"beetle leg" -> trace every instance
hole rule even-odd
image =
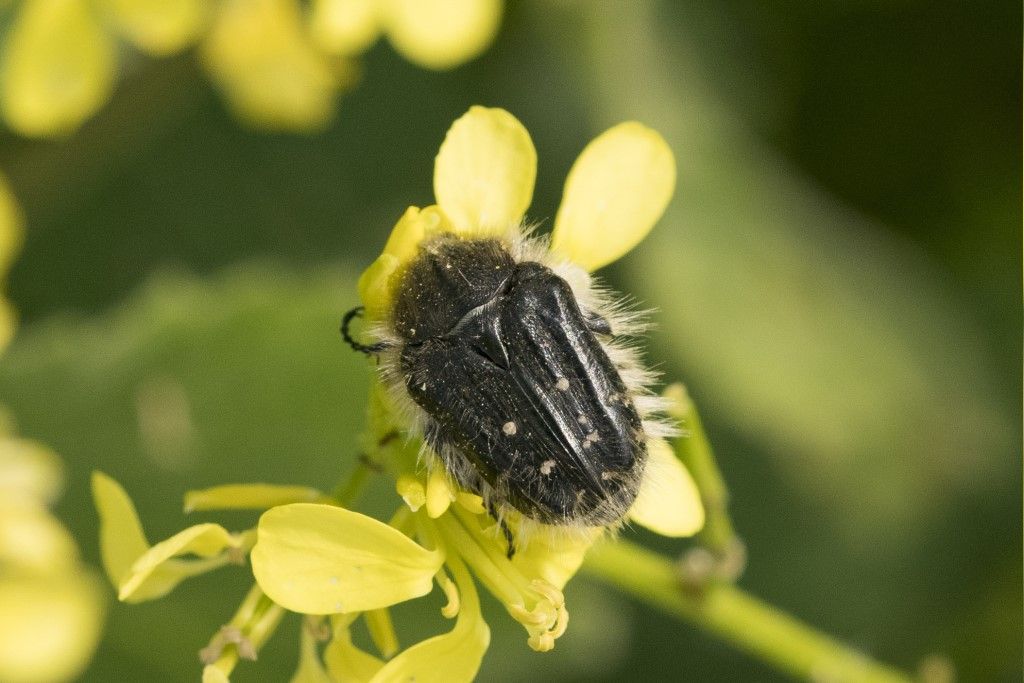
[[[514,537],[512,531],[505,522],[498,514],[493,502],[488,500],[486,504],[487,511],[490,515],[498,524],[506,540],[507,546],[507,551],[506,556],[510,561],[516,553],[516,549]]]

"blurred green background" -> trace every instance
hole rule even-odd
[[[331,128],[315,136],[250,132],[229,115],[191,53],[160,61],[129,53],[114,98],[74,136],[42,143],[0,132],[0,162],[26,214],[27,237],[9,285],[23,324],[0,368],[0,393],[25,435],[52,445],[67,461],[69,486],[58,512],[96,564],[96,519],[86,486],[93,467],[113,475],[133,494],[152,541],[186,526],[179,504],[184,490],[223,482],[260,480],[329,486],[352,465],[369,368],[336,335],[340,314],[357,303],[353,279],[374,257],[405,206],[431,203],[432,160],[449,124],[473,103],[506,107],[526,124],[538,149],[539,167],[532,219],[553,217],[569,165],[589,138],[620,120],[637,118],[666,134],[680,164],[676,199],[648,242],[603,274],[614,287],[659,310],[648,354],[668,379],[684,381],[697,401],[731,490],[734,519],[750,550],[743,587],[883,660],[911,670],[931,652],[948,656],[965,682],[1022,680],[1021,377],[1021,3],[851,2],[533,2],[510,2],[496,43],[481,58],[448,73],[425,72],[379,43],[365,58],[361,85],[344,96]],[[494,636],[480,680],[781,680],[781,675],[727,646],[582,578],[569,585],[572,626],[552,654],[529,652],[520,628],[497,608],[488,617]],[[227,569],[186,583],[166,599],[138,606],[113,606],[104,640],[84,680],[197,681],[197,652],[227,619],[247,588],[246,571]],[[291,619],[254,664],[240,664],[235,681],[286,680],[295,666],[297,620]],[[439,629],[440,618],[421,604],[398,612],[402,641]],[[386,510],[391,492],[378,484],[367,507]],[[642,538],[668,554],[684,546]],[[221,516],[238,529],[253,515]]]

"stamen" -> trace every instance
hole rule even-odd
[[[460,609],[460,599],[457,587],[453,581],[442,568],[435,576],[435,580],[440,588],[444,593],[448,603],[440,609],[442,614],[445,618],[454,618],[458,613]]]
[[[528,634],[528,645],[538,651],[547,651],[553,648],[557,638],[564,634],[569,622],[563,593],[549,582],[541,579],[528,580],[513,563],[506,558],[499,545],[481,529],[478,519],[457,508],[453,508],[453,514],[444,516],[436,521],[446,544],[469,565],[478,578],[504,605],[509,614],[523,625]]]
[[[447,477],[442,468],[436,466],[430,473],[427,481],[426,492],[426,508],[429,518],[436,519],[445,513],[455,498]]]
[[[567,629],[569,621],[569,611],[563,608],[558,611],[558,615],[555,626],[551,632],[552,637],[556,639],[564,635]]]
[[[540,626],[551,621],[551,614],[535,609],[530,611],[521,605],[517,604],[505,606],[510,614],[518,621],[522,624],[528,626]]]
[[[557,608],[563,607],[565,603],[564,598],[564,594],[553,585],[547,581],[540,579],[536,579],[530,582],[532,588],[543,595]]]
[[[554,639],[550,633],[543,633],[541,634],[534,635],[527,639],[529,647],[538,652],[548,652],[554,648]]]
[[[396,490],[398,494],[405,502],[411,511],[416,512],[425,504],[427,499],[425,490],[422,484],[414,477],[407,475],[401,475],[396,482]]]

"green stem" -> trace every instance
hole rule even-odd
[[[673,616],[686,620],[784,671],[807,680],[835,683],[906,683],[912,679],[902,672],[877,662],[754,597],[727,582],[711,582],[699,594],[683,591],[673,562],[653,552],[621,540],[595,546],[588,555],[583,568],[586,572],[618,588],[633,597]]]
[[[723,558],[735,552],[741,542],[736,534],[728,509],[728,490],[702,426],[697,410],[682,384],[673,384],[665,390],[665,397],[672,399],[671,415],[679,420],[687,435],[674,441],[674,448],[677,456],[684,464],[692,476],[699,490],[706,515],[705,525],[698,535],[698,541],[718,557]]]
[[[343,507],[349,508],[357,501],[371,474],[371,470],[364,462],[359,462],[354,470],[345,481],[339,483],[333,490],[331,495]]]

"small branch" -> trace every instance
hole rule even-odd
[[[676,568],[669,559],[623,540],[597,544],[590,552],[583,567],[587,573],[660,610],[690,622],[783,671],[810,681],[834,683],[908,683],[912,679],[904,673],[875,661],[726,582],[711,582],[700,592],[688,592],[682,588]]]

